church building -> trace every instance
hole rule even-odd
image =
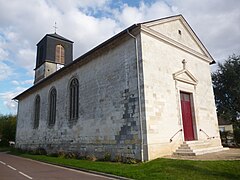
[[[215,63],[212,57],[182,15],[177,15],[169,17],[132,25],[81,56],[74,60],[72,55],[73,47],[73,42],[55,33],[46,35],[37,45],[37,52],[34,85],[14,98],[18,103],[16,142],[16,147],[23,149],[32,149],[43,148],[49,153],[55,153],[59,151],[79,153],[84,156],[93,155],[100,159],[107,153],[111,155],[112,160],[117,157],[130,158],[146,161],[167,155],[175,154],[184,155],[195,155],[224,150],[220,139],[211,78],[210,65]]]

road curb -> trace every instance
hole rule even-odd
[[[80,168],[64,165],[60,165],[55,163],[51,163],[43,161],[37,161],[40,162],[44,162],[44,163],[53,165],[62,167],[76,170],[81,171],[88,173],[95,174],[95,175],[99,175],[103,176],[117,179],[122,180],[134,180],[129,178],[128,178],[115,175],[111,174],[109,174],[101,172],[90,170]]]
[[[36,160],[32,159],[19,156],[12,154],[8,154],[11,155],[16,156],[16,157],[29,160],[31,161],[40,162],[38,163],[43,163],[47,164],[61,167],[70,169],[84,172],[97,175],[102,176],[103,176],[116,179],[123,180],[134,180],[129,178],[128,178],[115,175],[111,174],[109,174],[101,172],[90,170],[85,169],[81,168],[75,167],[64,165],[59,164],[55,163],[54,163],[43,161]]]

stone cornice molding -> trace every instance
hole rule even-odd
[[[183,69],[183,70],[177,72],[173,74],[173,79],[176,80],[190,84],[195,85],[197,85],[198,81],[187,69]],[[183,78],[181,76],[182,74],[186,74],[188,78],[189,79]]]
[[[149,35],[154,38],[165,42],[180,49],[189,53],[205,61],[206,62],[211,63],[212,61],[212,59],[199,53],[196,51],[178,42],[160,33],[144,25],[141,25],[141,31]]]

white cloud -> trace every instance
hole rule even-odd
[[[33,1],[29,0],[12,0],[10,1],[0,0],[0,80],[4,80],[8,77],[12,77],[13,72],[19,73],[18,69],[25,69],[26,73],[21,76],[27,76],[23,79],[33,78],[36,55],[36,45],[45,34],[54,32],[53,25],[56,20],[58,26],[57,33],[73,41],[74,41],[74,58],[76,58],[90,49],[132,24],[164,17],[177,14],[182,14],[186,19],[204,44],[209,50],[215,59],[221,61],[233,53],[239,53],[240,47],[240,28],[239,24],[240,20],[240,1],[232,0],[203,0],[199,1],[191,0],[155,0],[149,1],[145,0],[133,2],[129,1],[132,5],[126,4],[127,1],[99,0],[73,0],[69,1],[61,0],[37,0]],[[27,85],[15,79],[10,79],[10,84],[17,86]],[[7,105],[12,106],[8,103],[4,103]]]
[[[213,1],[205,0],[200,1],[188,0],[174,0],[168,1],[158,0],[151,3],[147,3],[143,1],[140,3],[139,7],[132,7],[126,4],[120,7],[118,11],[114,11],[115,17],[120,24],[124,27],[128,26],[134,23],[161,18],[172,15],[181,14],[184,16],[196,33],[215,59],[217,61],[222,61],[226,58],[233,53],[239,53],[240,49],[240,28],[239,24],[240,20],[240,13],[239,9],[240,5],[240,1],[230,0],[226,2],[225,0],[211,0]]]
[[[72,0],[70,4],[68,1],[62,0],[53,1],[51,0],[39,1],[19,0],[12,0],[7,3],[2,0],[0,0],[0,32],[4,35],[7,40],[4,50],[1,46],[0,40],[0,59],[6,58],[9,53],[13,54],[18,51],[17,56],[11,58],[11,62],[16,62],[22,67],[33,73],[33,68],[35,64],[36,43],[47,33],[53,32],[53,25],[56,20],[58,28],[56,32],[74,41],[74,56],[75,58],[110,37],[124,28],[138,22],[160,18],[171,15],[182,13],[199,36],[203,43],[207,46],[215,58],[220,58],[239,50],[240,28],[238,25],[240,21],[239,1],[231,0],[227,2],[223,0],[214,0],[210,1],[206,0],[201,1],[185,0],[178,0],[164,1],[160,0],[152,1],[139,1],[139,5],[134,7],[130,5],[108,0]],[[118,6],[110,6],[114,3],[120,4]],[[23,53],[27,55],[23,59]]]
[[[74,9],[79,9],[87,11],[87,9],[93,9],[91,10],[102,8],[108,4],[109,0],[80,0],[82,1],[76,0],[71,0],[71,3],[65,0],[59,0],[55,1],[47,0],[46,3],[47,3],[49,7],[53,8],[54,7],[60,11],[61,13],[65,14],[65,13],[70,11]]]
[[[239,23],[240,21],[240,13],[239,9],[240,5],[240,1],[230,0],[227,1],[223,0],[203,0],[199,1],[187,0],[173,0],[173,4],[177,8],[176,13],[182,13],[187,20],[205,45],[213,56],[217,61],[221,61],[225,59],[230,55],[234,53],[239,53],[240,47],[240,33],[239,35],[240,29]]]
[[[17,108],[17,103],[14,101],[12,99],[23,91],[27,89],[22,87],[18,87],[13,91],[4,92],[0,93],[0,100],[1,100],[0,102],[3,102],[3,104],[8,111],[13,114],[16,114]]]
[[[47,33],[53,33],[53,25],[56,20],[58,28],[56,32],[74,41],[74,56],[75,58],[98,44],[104,40],[110,37],[119,29],[115,20],[107,17],[98,18],[90,15],[86,12],[89,8],[98,10],[105,7],[108,2],[107,0],[98,0],[82,1],[74,0],[70,3],[62,0],[58,1],[53,1],[49,0],[43,1],[34,1],[22,0],[24,1],[11,0],[8,4],[0,0],[0,31],[4,36],[7,41],[6,47],[11,54],[9,61],[15,63],[33,74],[33,69],[35,65],[36,43]]]
[[[8,56],[8,52],[0,47],[0,61],[6,59]]]
[[[120,23],[124,27],[129,26],[135,23],[139,23],[145,21],[162,18],[163,17],[173,14],[173,11],[171,7],[163,1],[157,1],[151,4],[144,3],[143,0],[141,3],[140,1],[139,7],[132,7],[127,4],[124,4],[124,5],[120,7],[118,11],[114,11],[115,17]]]
[[[113,19],[107,18],[98,18],[91,16],[89,16],[77,10],[73,10],[75,11],[68,12],[59,23],[59,29],[70,39],[74,41],[74,50],[75,58],[79,56],[83,53],[92,48],[104,40],[105,40],[113,35],[118,27]],[[64,27],[75,27],[73,28],[66,28]]]
[[[12,75],[13,71],[12,68],[3,62],[0,62],[0,81],[5,79]]]
[[[6,41],[1,34],[0,32],[0,61],[1,61],[5,60],[8,56],[8,53],[6,49],[5,50],[6,42]]]
[[[26,80],[22,81],[12,80],[11,82],[12,84],[17,86],[22,85],[32,85],[33,84],[33,80]]]
[[[21,83],[18,81],[14,80],[10,82],[14,85],[19,85]]]
[[[16,55],[17,59],[22,61],[19,61],[21,62],[15,61],[17,65],[21,66],[27,69],[29,74],[33,76],[34,72],[33,69],[34,69],[36,52],[31,49],[19,49]]]

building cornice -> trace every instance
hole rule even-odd
[[[180,49],[193,55],[199,58],[208,63],[210,63],[214,60],[210,58],[205,56],[194,50],[174,40],[148,27],[144,25],[141,25],[141,31],[154,38],[160,40],[169,44]]]

